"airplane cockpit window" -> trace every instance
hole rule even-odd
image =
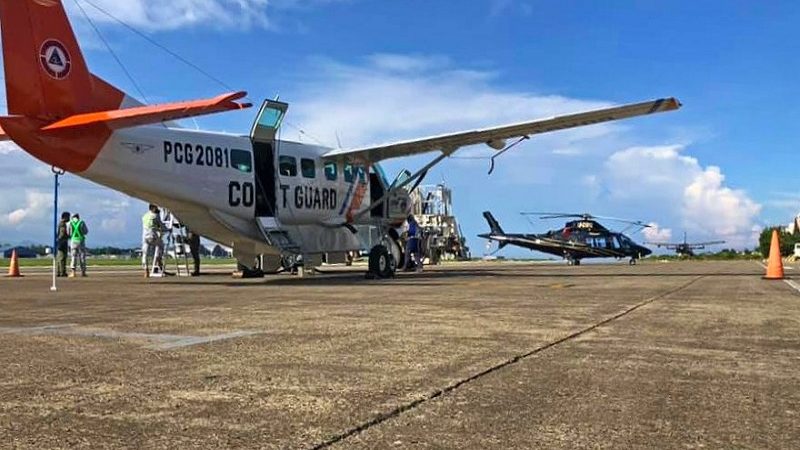
[[[295,157],[289,156],[280,156],[279,161],[279,172],[281,176],[286,176],[293,177],[297,175],[297,161]]]
[[[248,173],[252,171],[252,162],[251,153],[247,151],[236,149],[231,149],[230,153],[231,163],[234,168],[240,171]]]
[[[355,177],[353,164],[348,163],[344,165],[344,171],[343,169],[345,182],[349,183],[353,182]]]
[[[316,177],[315,161],[311,159],[302,158],[301,161],[301,171],[304,178],[308,178],[312,179]]]
[[[334,162],[329,162],[325,164],[324,169],[326,179],[330,181],[336,181],[338,177],[338,165]]]

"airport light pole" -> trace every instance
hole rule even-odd
[[[59,177],[66,172],[62,169],[52,166],[51,170],[54,175],[54,198],[53,221],[53,230],[54,234],[53,241],[53,245],[51,253],[53,258],[53,267],[51,292],[57,292],[57,287],[56,283],[57,277],[57,258],[58,236],[58,204],[59,182]]]

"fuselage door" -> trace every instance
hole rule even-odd
[[[274,141],[288,109],[289,104],[273,100],[265,100],[261,108],[251,131],[251,137],[252,141],[270,142]]]
[[[267,99],[262,105],[251,131],[251,139],[253,146],[256,189],[256,202],[255,213],[256,217],[265,217],[274,218],[276,214],[276,159],[277,135],[288,108],[288,104]]]

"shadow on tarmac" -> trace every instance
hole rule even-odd
[[[234,287],[297,286],[309,286],[332,285],[336,286],[382,284],[388,284],[396,286],[451,286],[453,283],[436,283],[435,280],[450,280],[456,278],[491,278],[528,279],[603,278],[646,277],[670,278],[702,277],[750,277],[761,276],[758,272],[733,272],[701,273],[696,271],[677,273],[642,272],[638,273],[624,272],[620,273],[594,272],[583,273],[578,271],[557,273],[514,273],[512,267],[499,270],[485,269],[465,270],[461,269],[428,271],[414,274],[402,274],[396,278],[385,280],[366,280],[363,272],[327,272],[310,277],[303,278],[286,275],[281,276],[269,275],[263,279],[239,280],[217,280],[221,278],[231,276],[226,274],[213,274],[191,279],[168,279],[163,284],[200,286],[204,285]],[[213,281],[201,281],[212,277],[216,279]]]

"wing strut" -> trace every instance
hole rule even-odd
[[[526,135],[519,138],[518,140],[507,146],[491,157],[490,162],[490,167],[488,175],[491,175],[495,169],[495,160],[504,153],[526,140],[530,140],[530,136]]]

